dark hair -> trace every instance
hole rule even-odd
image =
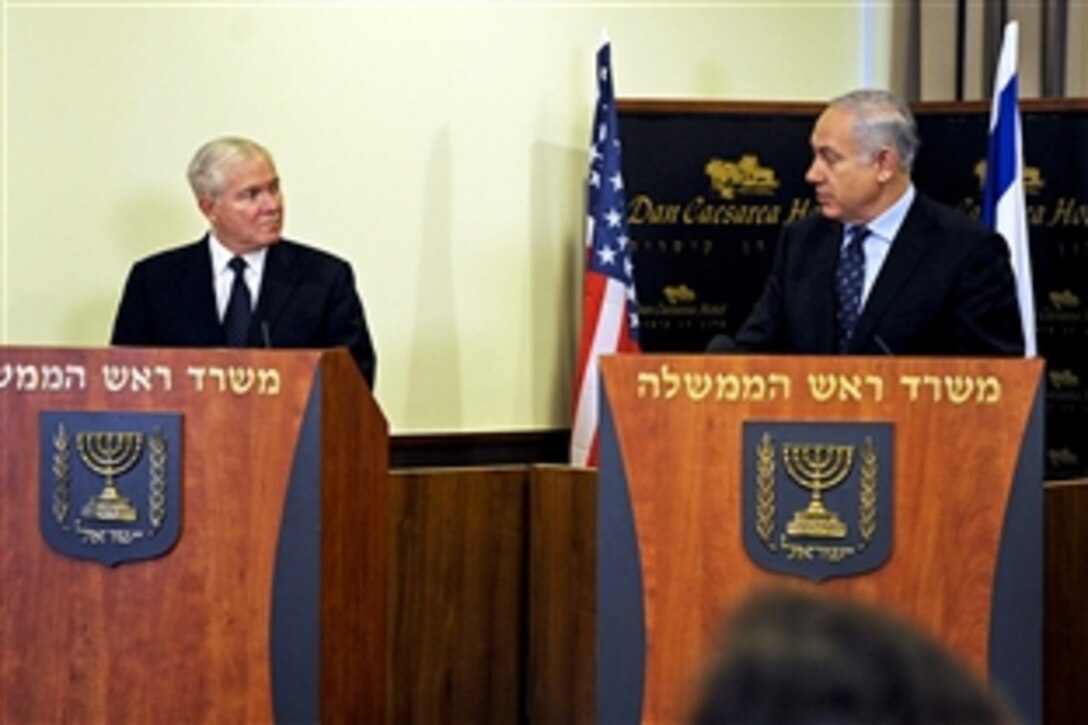
[[[802,725],[869,723],[891,724],[926,723],[1012,723],[1017,722],[1000,697],[991,692],[939,644],[903,623],[863,605],[790,591],[778,590],[760,593],[746,601],[730,621],[718,656],[705,674],[701,697],[692,719],[693,725],[786,723]]]

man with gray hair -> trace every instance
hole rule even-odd
[[[203,144],[189,164],[188,177],[199,208],[211,227],[201,240],[151,256],[135,264],[129,275],[113,328],[112,345],[209,347],[348,348],[368,384],[373,387],[376,358],[350,264],[330,254],[281,237],[285,205],[278,175],[270,153],[254,141],[226,136]]]
[[[1009,249],[1003,238],[965,215],[926,198],[912,184],[911,169],[919,144],[913,115],[900,99],[886,91],[858,90],[833,100],[818,118],[810,137],[813,159],[805,177],[813,186],[820,213],[784,228],[779,238],[771,274],[754,310],[733,339],[721,336],[711,341],[709,351],[737,350],[775,353],[889,355],[1023,356],[1024,344]]]

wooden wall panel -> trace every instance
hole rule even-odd
[[[1069,723],[1081,721],[1088,712],[1088,689],[1084,685],[1084,657],[1088,649],[1088,619],[1085,614],[1088,595],[1088,480],[1048,484],[1045,491],[1045,590],[1044,643],[1045,721],[1052,723]]]
[[[530,636],[527,672],[530,722],[577,724],[593,722],[596,529],[596,470],[555,467],[533,467],[530,478],[529,608],[527,613]]]
[[[390,475],[392,558],[390,566],[391,666],[391,717],[397,723],[519,723],[524,709],[527,507],[527,467],[504,469],[476,469],[395,471]]]

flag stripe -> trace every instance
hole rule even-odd
[[[599,417],[599,357],[619,350],[621,337],[625,334],[626,304],[624,286],[614,280],[592,275],[595,279],[591,282],[587,278],[587,284],[599,285],[602,281],[604,289],[598,297],[600,310],[590,343],[586,349],[586,355],[580,366],[582,370],[572,431],[572,460],[583,466],[596,459],[591,452],[597,436]]]
[[[1016,161],[1019,156],[1019,151],[1016,146],[1018,108],[1017,103],[1017,80],[1015,76],[1007,82],[995,100],[996,116],[991,119],[991,139],[990,144],[992,160],[988,159],[986,183],[990,199],[999,199],[1008,192],[1015,179],[1020,176]],[[984,205],[983,214],[983,222],[993,228],[995,205]],[[990,168],[993,163],[992,174]]]
[[[1037,355],[1036,321],[1025,196],[1022,133],[1018,103],[1017,49],[1018,39],[1018,24],[1013,20],[1006,27],[996,74],[983,194],[982,221],[1001,235],[1009,245],[1027,357]]]
[[[627,237],[626,202],[622,176],[617,114],[614,106],[609,44],[605,41],[597,52],[598,97],[594,113],[587,184],[587,216],[582,330],[575,378],[571,446],[571,462],[576,465],[596,465],[600,394],[599,385],[599,356],[618,352],[637,351],[637,319],[631,256]]]

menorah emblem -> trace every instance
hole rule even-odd
[[[99,521],[135,522],[137,518],[137,510],[130,501],[118,491],[116,479],[134,466],[140,458],[143,447],[144,434],[137,432],[98,431],[77,433],[76,439],[78,451],[82,460],[91,471],[103,477],[104,483],[102,490],[85,504],[81,513],[84,518]]]
[[[849,474],[853,465],[854,445],[806,444],[784,444],[782,446],[783,459],[787,473],[798,485],[811,493],[809,504],[805,509],[796,511],[786,528],[790,536],[833,538],[846,538],[847,526],[836,513],[826,508],[823,502],[824,492],[834,488],[843,482]]]

